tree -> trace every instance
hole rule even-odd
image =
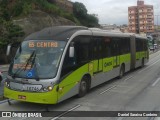
[[[90,13],[87,17],[88,21],[88,27],[94,27],[99,26],[98,22],[99,22],[98,18],[91,14]]]
[[[75,2],[73,5],[73,12],[76,17],[81,19],[82,18],[86,18],[87,16],[87,10],[84,4],[83,3]]]
[[[16,15],[13,9],[14,7],[11,5],[9,4],[13,4],[11,2],[16,1],[12,0],[14,1],[6,0],[1,0],[0,3],[0,53],[1,55],[5,53],[7,45],[11,43],[16,43],[20,41],[20,38],[24,36],[24,34],[25,34],[20,26],[16,25],[13,24],[12,19],[13,16]]]
[[[73,13],[78,20],[80,21],[81,25],[83,25],[89,27],[94,27],[99,26],[98,21],[98,17],[97,19],[96,14],[89,14],[88,15],[87,10],[84,4],[83,3],[75,2],[73,5]]]
[[[20,41],[19,38],[23,37],[25,33],[24,32],[20,26],[16,25],[15,25],[10,21],[5,21],[1,24],[0,22],[0,30],[1,28],[0,33],[0,46],[1,48],[5,48],[8,44],[13,43],[19,42]]]

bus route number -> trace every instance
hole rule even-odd
[[[33,47],[41,48],[45,48],[54,47],[58,47],[58,43],[56,42],[29,42],[28,46],[30,47],[28,48],[35,48]]]

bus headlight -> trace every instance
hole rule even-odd
[[[45,87],[44,86],[43,91],[47,91],[45,92],[53,90],[53,87],[51,86],[47,86],[49,87]]]
[[[50,86],[49,86],[48,89],[48,91],[50,91],[54,88]]]

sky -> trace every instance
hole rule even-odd
[[[69,1],[75,2],[79,2],[83,3],[86,7],[88,11],[88,14],[96,14],[98,15],[99,23],[102,24],[118,24],[116,25],[128,24],[128,6],[136,6],[137,4],[137,0],[71,0]],[[144,0],[145,4],[153,5],[154,7],[154,15],[160,15],[160,4],[160,0]],[[157,16],[155,16],[155,20],[154,21],[157,26]],[[160,25],[160,16],[158,18],[158,25]]]

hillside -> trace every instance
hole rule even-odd
[[[87,11],[86,7],[81,3],[76,2],[74,3],[70,2],[71,6],[70,11],[68,11],[65,9],[63,9],[63,5],[58,4],[55,3],[55,1],[59,2],[59,1],[63,4],[63,2],[67,2],[67,0],[0,0],[0,55],[1,53],[0,60],[0,64],[7,61],[7,57],[5,56],[6,50],[7,45],[11,43],[15,43],[19,42],[23,40],[25,36],[29,35],[29,34],[40,30],[46,27],[61,25],[81,25],[91,27],[98,26],[98,19],[93,15],[88,14]]]
[[[22,18],[18,19],[14,19],[13,22],[15,25],[19,25],[23,30],[25,32],[25,36],[27,36],[29,34],[42,29],[46,27],[61,25],[76,25],[75,23],[70,20],[66,19],[62,17],[53,15],[54,14],[49,14],[40,10],[35,10],[33,11],[29,14]]]

